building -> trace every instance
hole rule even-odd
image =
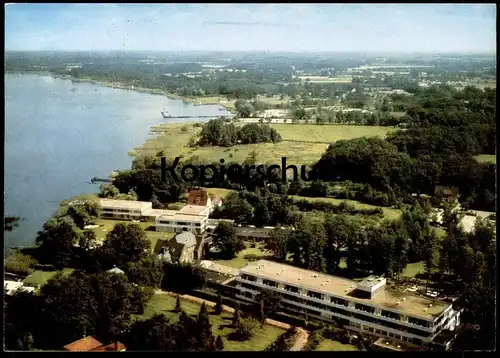
[[[197,240],[194,234],[190,232],[183,232],[183,233],[176,235],[177,236],[169,241],[167,250],[169,255],[165,257],[169,257],[171,261],[179,262],[180,263],[191,262],[194,260],[196,245],[197,247]]]
[[[188,205],[179,210],[180,211],[169,212],[162,214],[155,219],[155,225],[156,231],[171,232],[179,233],[185,231],[192,231],[198,234],[203,233],[207,227],[208,217],[210,212],[209,207]]]
[[[202,206],[208,208],[210,213],[214,211],[216,207],[220,207],[222,204],[222,199],[212,194],[209,194],[207,190],[203,188],[197,188],[190,191],[187,200],[187,206]]]
[[[152,203],[150,202],[134,201],[124,200],[104,199],[100,199],[100,203],[102,210],[102,216],[106,218],[127,219],[131,219],[140,220],[148,209],[152,209]]]
[[[459,324],[460,312],[453,310],[451,304],[407,293],[394,292],[386,288],[386,278],[370,277],[358,282],[265,260],[259,260],[240,269],[236,280],[239,293],[236,297],[254,302],[257,295],[263,288],[282,293],[282,305],[285,310],[296,313],[306,314],[310,317],[341,324],[348,329],[381,337],[387,337],[420,345],[431,341],[444,329],[454,330]]]
[[[435,197],[439,198],[442,202],[452,203],[456,203],[457,202],[459,197],[458,188],[454,187],[440,186],[439,185],[435,187]]]
[[[108,273],[119,274],[125,274],[125,272],[124,271],[120,269],[115,266],[113,268],[107,271]]]
[[[4,280],[4,292],[8,295],[14,295],[17,291],[24,292],[33,293],[35,289],[36,288],[32,287],[24,286],[23,282],[19,281],[16,281]]]
[[[106,345],[103,344],[94,337],[92,336],[88,336],[64,346],[65,351],[77,352],[100,351],[126,351],[126,348],[124,344],[120,342],[114,342],[110,344]]]

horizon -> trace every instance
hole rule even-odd
[[[5,4],[5,52],[154,52],[159,53],[196,52],[251,53],[339,53],[392,54],[496,54],[496,4],[270,4],[46,4]]]

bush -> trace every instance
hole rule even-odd
[[[187,125],[184,125],[181,129],[182,132],[187,132],[189,129]]]
[[[15,274],[22,275],[30,275],[33,271],[33,267],[37,264],[37,260],[32,257],[33,256],[23,254],[19,252],[15,251],[10,253],[5,259],[4,264],[5,271]]]
[[[236,328],[234,334],[236,335],[239,340],[246,340],[250,339],[253,335],[256,328],[257,328],[258,324],[257,320],[251,317],[247,317],[249,318],[244,318],[240,319],[236,326]]]

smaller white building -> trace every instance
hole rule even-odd
[[[155,223],[156,231],[171,232],[179,233],[183,231],[192,231],[201,234],[206,230],[210,211],[210,207],[200,206],[188,205],[178,211],[173,213],[164,213],[156,218]]]
[[[33,293],[35,289],[36,288],[32,287],[24,286],[23,282],[19,281],[14,281],[4,280],[4,285],[5,293],[8,295],[13,295],[17,292],[19,291]]]
[[[121,219],[134,219],[139,220],[145,215],[143,215],[148,209],[152,209],[152,202],[132,201],[124,200],[104,199],[100,199],[100,203],[102,210],[102,216],[107,217]]]

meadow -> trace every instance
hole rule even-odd
[[[162,150],[167,158],[181,157],[187,159],[194,156],[203,161],[217,161],[222,158],[226,161],[232,161],[243,162],[254,150],[257,154],[257,162],[262,163],[280,163],[282,156],[287,157],[287,162],[298,165],[315,163],[326,150],[329,144],[342,139],[351,139],[366,136],[376,136],[385,137],[387,133],[393,129],[389,127],[346,125],[333,125],[323,126],[311,124],[303,124],[299,125],[291,124],[271,124],[270,126],[276,129],[284,140],[279,143],[265,143],[242,145],[238,145],[228,148],[212,146],[191,148],[187,145],[191,137],[196,137],[200,131],[200,127],[194,127],[192,122],[174,123],[162,124],[153,128],[152,131],[158,135],[150,139],[140,147],[136,148],[130,155],[149,155],[154,156]]]

